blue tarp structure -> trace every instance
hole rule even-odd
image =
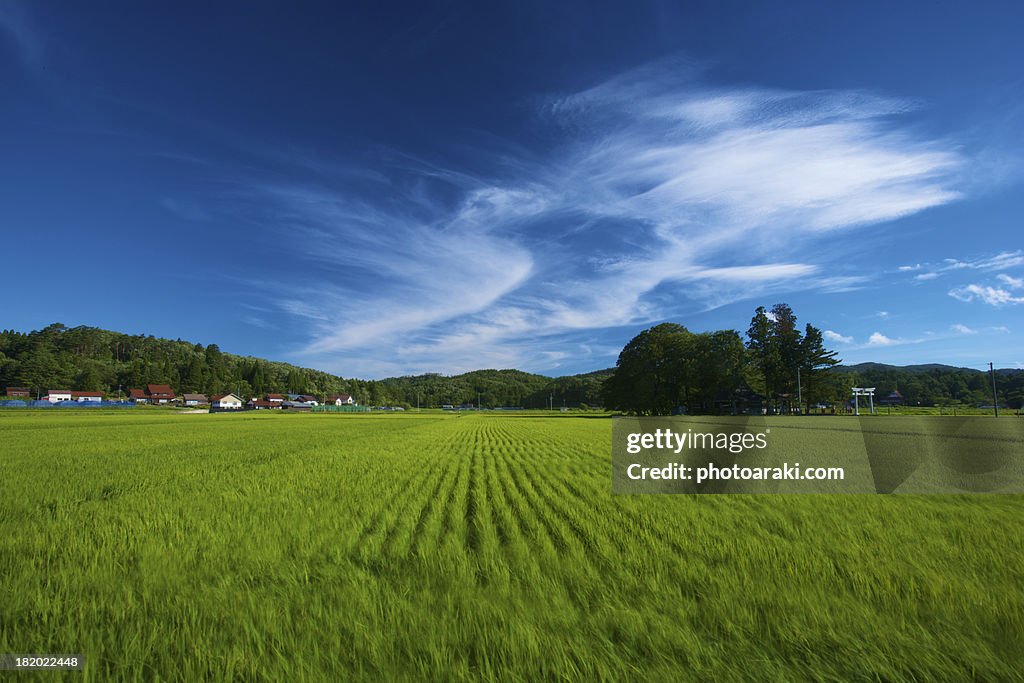
[[[132,403],[128,402],[106,401],[90,401],[86,402],[66,401],[54,403],[44,400],[33,400],[29,401],[15,400],[9,401],[0,401],[0,408],[53,408],[57,407],[64,408],[131,408],[136,406]]]

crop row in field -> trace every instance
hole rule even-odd
[[[1012,679],[1024,664],[1024,544],[1019,533],[1021,496],[613,496],[610,477],[610,419],[497,415],[178,415],[153,412],[135,415],[0,415],[0,572],[4,577],[0,607],[0,652],[86,652],[86,680],[133,679],[514,678],[701,678],[791,680],[795,678]],[[851,437],[837,428],[790,432],[810,454]],[[779,417],[779,428],[801,426]]]

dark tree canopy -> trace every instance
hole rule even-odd
[[[664,323],[639,334],[626,345],[619,357],[615,371],[604,384],[605,405],[640,415],[668,415],[685,406],[690,411],[717,412],[720,399],[727,398],[742,385],[744,370],[747,360],[743,344],[738,333],[732,330],[695,334],[675,323]]]

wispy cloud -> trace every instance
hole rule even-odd
[[[972,335],[977,334],[977,330],[971,328],[962,324],[957,324],[951,325],[951,330],[959,334]]]
[[[360,363],[384,356],[387,373],[503,364],[542,369],[556,365],[569,334],[642,324],[751,298],[804,289],[839,293],[865,286],[870,276],[845,272],[842,263],[828,261],[814,245],[843,239],[843,229],[894,219],[958,199],[957,178],[965,163],[950,142],[925,139],[898,125],[898,118],[911,104],[857,92],[793,92],[753,88],[715,88],[702,84],[689,69],[675,70],[663,64],[619,76],[586,91],[545,100],[538,122],[545,138],[562,140],[537,152],[475,150],[490,174],[442,167],[399,155],[362,176],[316,186],[288,181],[262,182],[244,198],[259,222],[299,245],[315,280],[316,296],[300,287],[281,293],[278,306],[309,324],[314,339],[300,352],[335,370],[368,373]]]
[[[967,259],[948,258],[938,263],[928,264],[916,264],[912,266],[899,266],[898,271],[902,272],[927,271],[914,276],[914,281],[924,281],[933,280],[948,274],[965,271],[1000,271],[1024,265],[1024,250],[1004,251],[994,255]],[[1003,282],[1021,281],[1014,277]],[[1000,280],[1010,276],[999,275]]]
[[[211,217],[209,213],[200,206],[192,202],[178,200],[167,197],[163,197],[159,201],[160,206],[177,217],[194,222],[202,222],[209,221]]]
[[[845,344],[852,344],[855,339],[851,336],[846,336],[832,330],[824,330],[823,335],[824,339],[831,342]]]
[[[950,296],[961,301],[968,302],[978,301],[993,306],[1011,305],[1024,303],[1024,296],[1016,296],[1006,289],[978,284],[969,284],[949,291]]]
[[[874,332],[869,338],[867,345],[870,346],[888,346],[900,343],[900,341],[895,339],[890,338],[879,332]]]
[[[997,279],[1012,289],[1017,289],[1024,288],[1024,278],[1019,278],[1004,274],[997,275]]]
[[[2,2],[0,6],[0,43],[6,37],[14,46],[18,55],[26,66],[34,70],[41,68],[44,54],[44,41],[26,13],[27,3],[9,2]]]

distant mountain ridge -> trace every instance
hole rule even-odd
[[[858,364],[848,365],[839,365],[834,368],[835,371],[844,372],[889,371],[920,372],[927,372],[935,370],[946,371],[986,372],[978,369],[934,363],[928,364],[916,364],[903,366],[871,362],[863,362]]]

